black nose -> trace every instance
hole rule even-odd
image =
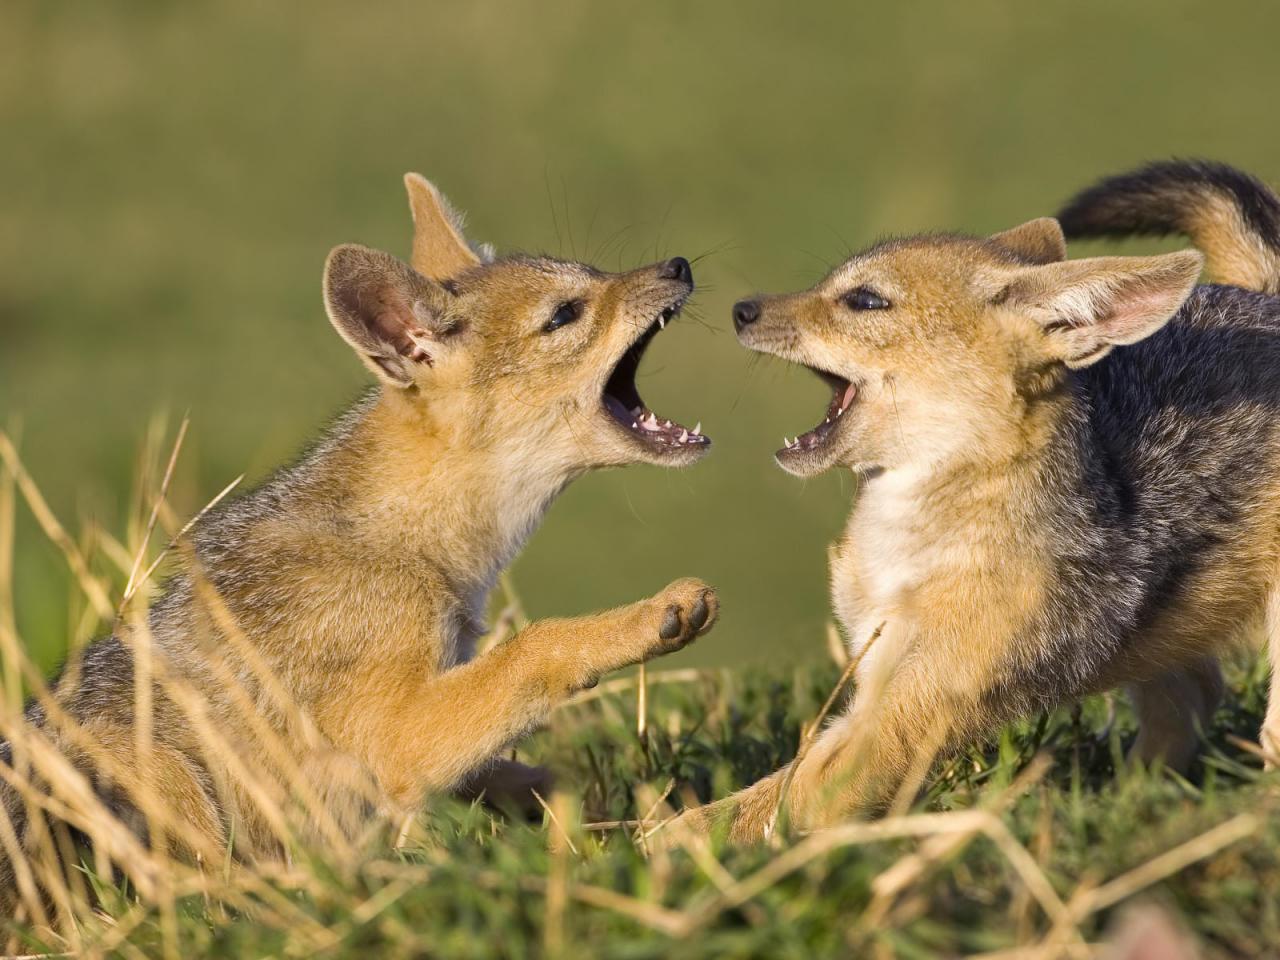
[[[753,300],[744,300],[735,304],[732,311],[735,328],[740,331],[758,320],[761,312],[760,304]]]
[[[684,257],[674,257],[662,264],[659,268],[659,277],[663,279],[678,280],[685,283],[693,283],[691,268],[689,263]]]

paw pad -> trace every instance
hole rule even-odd
[[[709,609],[705,594],[698,598],[690,612],[689,618],[691,627],[696,631],[700,630],[706,625],[709,614]]]
[[[680,608],[676,605],[671,605],[666,610],[659,631],[659,639],[668,640],[674,639],[681,633],[681,625]]]

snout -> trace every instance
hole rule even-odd
[[[677,256],[662,263],[658,268],[658,275],[661,279],[678,281],[688,284],[693,284],[693,278],[690,264],[687,259]]]
[[[735,330],[740,332],[745,328],[757,322],[761,314],[761,307],[758,300],[742,300],[735,304],[732,310],[732,314]]]

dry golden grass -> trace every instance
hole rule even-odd
[[[1086,874],[1064,891],[1043,811],[1027,843],[1005,814],[1048,788],[1049,753],[1033,751],[1005,786],[981,791],[971,809],[910,811],[910,803],[877,822],[846,824],[746,855],[691,836],[676,835],[674,848],[651,844],[652,833],[671,820],[670,796],[688,796],[674,775],[627,785],[635,817],[584,822],[584,801],[567,789],[539,799],[546,811],[531,854],[528,829],[487,818],[491,841],[472,863],[467,845],[485,846],[455,821],[439,824],[428,816],[383,826],[355,843],[225,664],[212,657],[219,702],[232,704],[262,750],[246,756],[213,718],[208,692],[193,689],[151,647],[145,614],[166,557],[194,562],[167,493],[187,427],[184,421],[163,457],[155,427],[139,467],[144,491],[122,543],[93,526],[75,538],[49,509],[10,435],[0,432],[0,662],[4,666],[0,730],[14,759],[0,774],[25,805],[32,841],[23,848],[14,824],[0,815],[0,848],[13,863],[18,911],[1,946],[8,956],[25,953],[180,957],[249,938],[290,955],[353,952],[374,933],[381,950],[407,955],[429,949],[432,935],[405,920],[424,889],[465,879],[466,896],[533,897],[537,930],[531,945],[549,957],[572,954],[585,908],[668,943],[710,944],[732,927],[765,930],[778,921],[775,897],[798,877],[828,871],[849,850],[872,849],[859,903],[828,912],[844,943],[886,952],[885,933],[917,922],[941,875],[963,867],[976,839],[986,838],[1007,880],[1016,949],[1003,948],[990,956],[1093,957],[1098,914],[1260,833],[1263,813],[1238,812],[1130,867],[1107,876]],[[84,638],[104,634],[119,622],[134,624],[137,770],[127,770],[61,707],[18,636],[11,583],[15,513],[24,504],[77,578],[86,612],[75,632]],[[208,762],[219,765],[269,825],[282,857],[243,858],[232,845],[183,858],[167,840],[190,832],[148,784],[155,690],[176,705],[204,742]],[[633,732],[637,758],[650,765],[680,717],[656,716],[654,694],[709,683],[708,671],[641,672],[587,691],[561,711],[556,722],[575,726],[613,714]],[[290,724],[318,735],[207,585],[200,581],[225,635]],[[57,744],[68,744],[129,791],[147,826],[144,840],[116,817]],[[851,679],[855,660],[801,730],[797,750],[803,752]],[[492,642],[500,642],[527,621],[509,584]],[[28,696],[44,706],[47,724],[34,728],[23,714]],[[630,874],[623,890],[605,881],[608,864]],[[464,953],[504,952],[473,937]],[[377,785],[367,782],[365,798],[377,802]],[[515,865],[499,850],[508,840]]]

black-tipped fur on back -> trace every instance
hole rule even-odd
[[[1104,179],[1078,194],[1057,215],[1067,238],[1185,234],[1206,254],[1209,275],[1218,281],[1270,293],[1280,292],[1280,199],[1270,187],[1251,175],[1225,164],[1201,160],[1175,160],[1152,163],[1139,169]]]

